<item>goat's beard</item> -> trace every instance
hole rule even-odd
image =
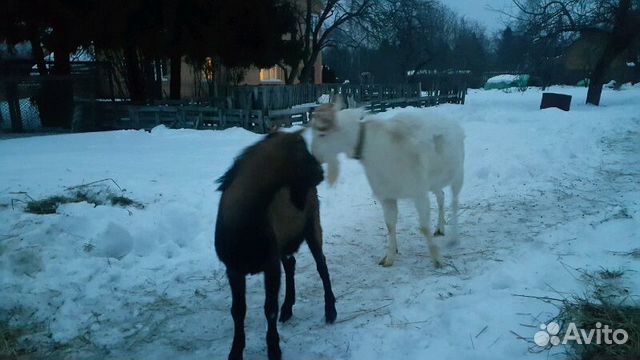
[[[336,156],[336,158],[335,158],[330,159],[327,163],[327,180],[330,186],[336,185],[335,184],[339,175],[340,169],[340,165],[339,161]]]

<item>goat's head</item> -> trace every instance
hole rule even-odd
[[[226,191],[239,179],[243,180],[240,190],[247,191],[251,187],[260,183],[279,188],[285,186],[290,188],[292,200],[295,206],[301,210],[304,208],[308,191],[320,183],[323,179],[323,171],[320,164],[307,148],[306,143],[301,135],[303,130],[292,133],[273,132],[260,141],[244,150],[236,159],[232,167],[222,176],[217,181],[220,185],[217,190]]]
[[[282,148],[276,149],[287,158],[282,169],[286,185],[290,186],[291,196],[291,200],[296,207],[303,210],[308,191],[313,187],[317,186],[324,178],[323,170],[320,164],[316,159],[309,151],[305,141],[302,136],[303,129],[292,133],[276,133],[269,135],[276,138],[274,141],[281,142]]]
[[[331,103],[320,106],[314,111],[311,124],[312,132],[312,153],[320,162],[328,164],[328,170],[327,179],[330,185],[335,183],[339,174],[339,168],[338,153],[350,153],[354,147],[354,130],[357,135],[357,124],[363,113],[363,109],[353,109],[341,110],[343,106],[342,98],[338,94]]]

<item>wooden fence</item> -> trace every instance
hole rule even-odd
[[[383,101],[400,98],[412,98],[421,96],[420,84],[376,85],[327,84],[320,85],[307,84],[300,84],[296,85],[266,86],[238,86],[222,89],[222,95],[228,99],[227,104],[230,108],[263,110],[262,111],[287,109],[297,105],[315,103],[322,94],[340,94],[344,97],[351,97],[359,104]]]
[[[362,85],[340,84],[318,85],[254,86],[229,87],[222,90],[223,96],[202,104],[192,104],[184,102],[175,102],[159,104],[139,105],[123,102],[78,102],[77,111],[79,117],[94,117],[97,129],[150,129],[158,125],[163,125],[174,128],[219,129],[238,126],[263,134],[276,126],[290,126],[294,123],[305,123],[309,121],[312,113],[319,104],[317,99],[324,95],[341,94],[345,100],[356,106],[363,107],[372,112],[379,112],[395,107],[415,106],[419,107],[432,106],[443,103],[464,103],[466,88],[463,84],[446,90],[432,89],[424,92],[418,84],[382,85]]]

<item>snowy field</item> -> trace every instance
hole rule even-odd
[[[605,89],[601,107],[585,106],[585,88],[555,88],[551,90],[573,95],[571,112],[539,108],[541,92],[532,88],[525,92],[471,91],[465,105],[445,105],[426,110],[446,113],[460,120],[466,132],[465,184],[461,196],[460,245],[441,248],[447,265],[435,270],[417,226],[417,215],[410,202],[401,203],[398,227],[399,255],[393,267],[384,268],[377,265],[386,248],[386,233],[379,204],[373,198],[359,163],[344,158],[337,186],[319,185],[326,256],[337,300],[338,319],[332,326],[324,323],[323,289],[308,249],[303,245],[297,257],[297,299],[292,320],[279,327],[284,358],[423,359],[541,359],[562,357],[562,346],[540,352],[530,343],[540,324],[557,315],[557,307],[529,296],[567,297],[590,292],[582,274],[605,269],[626,270],[620,283],[636,301],[640,290],[640,259],[623,255],[640,247],[640,87],[625,87],[620,91]],[[0,141],[0,320],[26,331],[22,343],[42,357],[180,359],[226,358],[231,343],[233,324],[229,311],[231,299],[223,265],[217,260],[213,247],[218,195],[213,182],[229,167],[238,151],[261,137],[244,130],[206,131],[156,129],[152,132],[126,131],[35,137]],[[144,209],[76,203],[59,206],[57,214],[36,215],[23,212],[23,200],[65,194],[65,188],[112,177],[129,197],[144,204]],[[250,276],[247,283],[246,358],[266,358],[263,276]],[[111,181],[100,184],[115,188]]]

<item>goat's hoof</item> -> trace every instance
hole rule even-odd
[[[291,311],[282,311],[280,314],[280,322],[285,322],[290,319],[293,315],[293,312]]]
[[[335,307],[327,309],[325,309],[325,319],[326,323],[331,324],[336,320],[337,314]]]
[[[292,311],[289,307],[289,309],[286,309],[282,308],[280,314],[279,321],[283,323],[289,320],[292,316]]]
[[[443,231],[439,229],[438,229],[434,232],[434,236],[444,236],[444,231]]]
[[[243,359],[243,355],[241,350],[240,352],[231,351],[228,356],[228,360],[241,360]]]
[[[393,265],[394,261],[394,259],[390,259],[388,256],[384,256],[379,262],[378,264],[384,267],[390,267]]]
[[[443,261],[440,259],[434,259],[433,262],[435,268],[439,269],[443,267]]]

